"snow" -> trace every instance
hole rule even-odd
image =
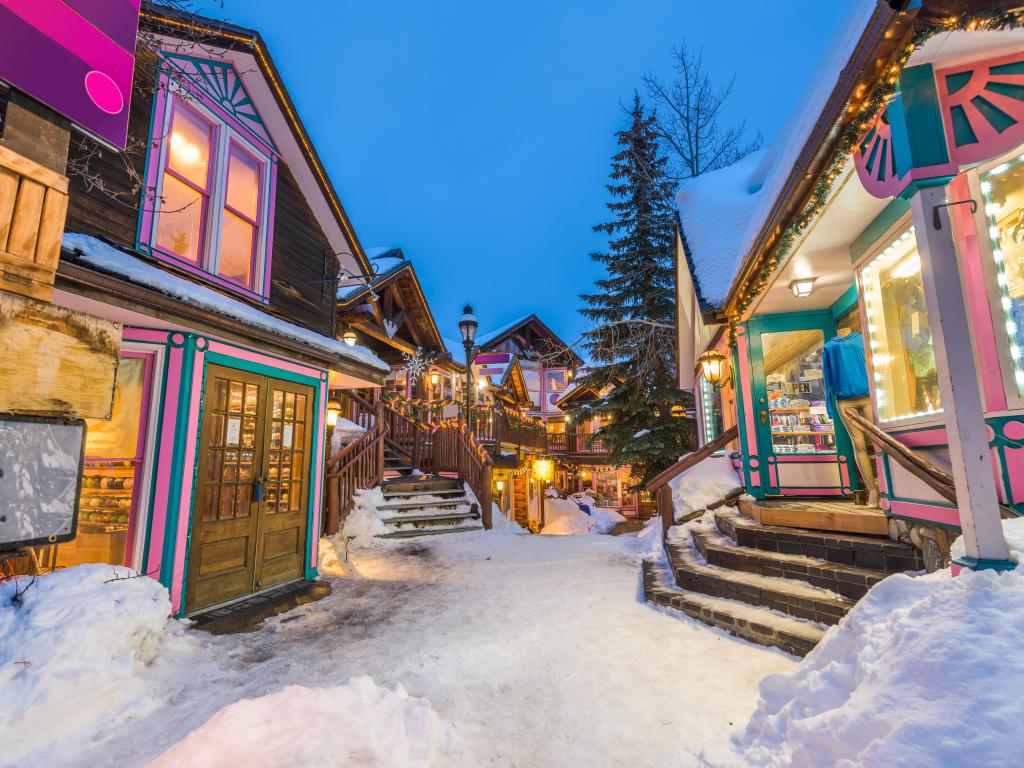
[[[371,263],[376,272],[376,276],[383,276],[408,263],[405,259],[391,257],[373,259]]]
[[[677,518],[695,511],[707,508],[707,506],[723,499],[731,492],[742,488],[743,484],[735,470],[730,459],[725,456],[711,456],[686,470],[669,483],[673,493],[674,511]]]
[[[72,567],[33,579],[26,576],[0,583],[0,745],[0,765],[38,765],[28,756],[55,743],[80,740],[101,720],[115,727],[159,707],[138,674],[155,657],[172,608],[166,590],[157,582],[124,568],[91,564]]]
[[[427,701],[409,696],[399,684],[394,691],[380,686],[364,674],[340,686],[317,688],[294,685],[255,699],[245,699],[228,705],[150,764],[147,768],[220,768],[229,756],[229,764],[258,768],[282,766],[373,765],[382,768],[413,768],[438,764],[442,744],[452,739],[451,731]]]
[[[651,430],[647,429],[642,429],[633,434],[633,438],[638,439],[650,434]]]
[[[331,595],[266,621],[254,632],[214,636],[169,622],[151,663],[124,663],[133,618],[148,614],[150,580],[87,586],[62,600],[50,589],[46,598],[70,607],[80,601],[96,610],[90,591],[119,588],[120,605],[106,600],[104,611],[120,611],[124,619],[101,636],[110,651],[98,656],[91,649],[99,634],[78,623],[59,646],[45,651],[68,673],[58,682],[69,699],[34,701],[8,679],[0,686],[0,706],[17,707],[36,724],[31,741],[12,753],[10,733],[3,731],[0,766],[82,765],[90,768],[181,765],[328,766],[423,764],[459,768],[482,766],[695,766],[730,755],[729,735],[753,713],[760,678],[792,667],[793,660],[780,652],[750,645],[698,623],[667,616],[643,603],[637,586],[642,543],[635,537],[553,537],[510,534],[496,531],[432,537],[350,550],[351,576],[330,579]],[[2,673],[32,648],[4,634]],[[82,726],[73,733],[60,718],[71,716]],[[0,729],[10,728],[10,711],[0,714]],[[108,706],[111,690],[118,690],[119,709]],[[73,632],[87,641],[78,645],[65,641]],[[158,585],[161,613],[170,609]],[[156,610],[143,626],[157,628]]]
[[[342,532],[343,536],[352,541],[354,546],[369,547],[379,546],[381,540],[376,537],[385,532],[386,528],[377,509],[384,503],[383,491],[378,487],[373,489],[363,490],[357,490],[354,495],[355,505],[345,520]]]
[[[77,233],[65,233],[62,240],[63,249],[79,253],[79,260],[106,272],[120,276],[132,282],[158,291],[186,303],[305,344],[320,351],[346,358],[386,372],[390,367],[368,349],[360,345],[350,346],[343,342],[280,319],[246,303],[232,298],[197,283],[180,277],[90,236]]]
[[[483,349],[490,343],[499,337],[525,323],[535,316],[531,313],[521,317],[494,330],[484,333],[478,333],[475,343]]]
[[[446,349],[452,357],[453,362],[459,365],[465,366],[465,350],[461,341],[458,341],[447,338],[442,339]]]
[[[798,158],[804,148],[876,6],[874,0],[852,0],[848,11],[795,110],[770,149],[752,154],[730,167],[700,176],[681,185],[676,200],[691,263],[703,299],[712,306],[722,306],[743,260],[752,247]]]
[[[540,534],[564,536],[568,535],[581,536],[596,534],[608,534],[616,524],[625,520],[623,516],[613,509],[594,507],[594,499],[590,497],[576,496],[578,502],[589,505],[592,515],[587,515],[578,504],[569,499],[549,498],[545,500],[545,525]]]
[[[333,429],[331,440],[331,455],[338,452],[345,446],[356,440],[366,432],[365,428],[346,418],[339,416]]]

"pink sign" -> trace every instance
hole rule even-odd
[[[0,77],[70,119],[86,131],[115,146],[125,148],[134,63],[134,52],[141,0],[0,0]]]

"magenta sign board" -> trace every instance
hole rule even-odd
[[[115,146],[125,148],[134,61],[134,55],[141,0],[0,0],[0,77],[73,121],[87,131]]]

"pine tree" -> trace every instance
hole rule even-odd
[[[627,128],[616,133],[620,149],[612,160],[611,180],[607,187],[613,199],[607,205],[615,219],[594,229],[609,236],[608,252],[592,252],[591,257],[605,267],[606,277],[596,281],[597,292],[580,296],[588,306],[580,310],[591,324],[581,340],[592,364],[578,383],[608,394],[590,408],[586,414],[609,416],[610,422],[596,433],[608,447],[612,464],[631,467],[635,478],[644,483],[675,462],[696,443],[693,419],[673,415],[693,399],[677,387],[675,371],[675,311],[673,258],[674,234],[671,185],[666,172],[666,159],[659,154],[656,122],[635,94]]]

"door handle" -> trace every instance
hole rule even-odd
[[[265,476],[255,479],[253,485],[253,501],[260,502],[264,500],[266,496],[266,485],[267,479]]]
[[[768,424],[768,414],[766,409],[760,409],[759,415],[761,424]]]

